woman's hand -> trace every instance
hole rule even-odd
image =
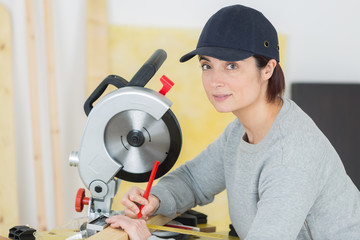
[[[142,209],[142,216],[146,221],[150,215],[151,217],[159,207],[160,203],[159,199],[155,196],[150,194],[147,200],[143,196],[145,191],[137,187],[131,187],[129,191],[130,192],[125,193],[121,201],[124,207],[125,213],[125,215],[130,217],[132,218],[136,218],[138,213],[139,213],[139,209],[140,205],[145,205]]]
[[[117,216],[112,216],[105,220],[113,228],[117,228],[121,227],[129,236],[129,240],[146,240],[152,235],[147,227],[146,222],[144,219],[133,219],[123,215],[115,215]]]

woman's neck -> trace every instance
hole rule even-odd
[[[279,96],[275,101],[270,103],[266,101],[257,102],[252,106],[235,113],[234,113],[237,117],[244,127],[246,132],[247,141],[252,144],[256,144],[260,142],[266,135],[270,129],[278,113],[279,113],[283,103],[282,99]]]

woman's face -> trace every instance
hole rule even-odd
[[[232,112],[236,115],[236,113],[241,114],[242,110],[248,109],[262,101],[266,101],[266,96],[267,80],[265,76],[263,76],[263,70],[259,70],[256,65],[256,61],[254,57],[250,57],[244,60],[231,62],[227,61],[223,61],[212,57],[204,56],[200,56],[200,64],[202,68],[202,82],[208,98],[218,112]]]

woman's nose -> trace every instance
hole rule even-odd
[[[224,86],[223,75],[220,71],[213,71],[212,74],[211,78],[211,82],[210,83],[212,87],[216,88]]]

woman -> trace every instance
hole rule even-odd
[[[142,215],[146,218],[154,214],[173,216],[177,213],[181,213],[197,205],[203,205],[212,202],[215,195],[227,188],[230,218],[240,238],[248,240],[271,239],[316,239],[360,239],[360,193],[346,173],[338,155],[327,139],[308,116],[292,101],[282,97],[285,87],[283,74],[279,64],[279,51],[276,29],[259,11],[239,5],[222,8],[208,20],[202,32],[196,49],[182,57],[179,61],[184,62],[198,54],[203,73],[202,78],[204,88],[209,100],[218,112],[231,112],[236,116],[236,120],[229,124],[223,133],[201,153],[193,159],[164,177],[153,188],[148,200],[142,198],[144,191],[138,188],[132,188],[122,199],[126,215],[135,218],[139,210],[138,205],[143,203]],[[145,239],[150,236],[144,220],[131,220],[123,215],[107,220],[115,227],[123,227],[133,239]]]

